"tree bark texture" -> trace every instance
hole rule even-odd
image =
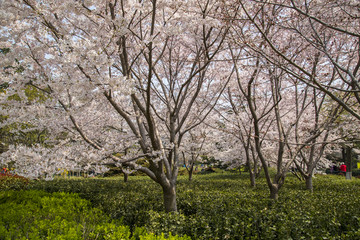
[[[278,199],[278,195],[279,189],[277,185],[273,184],[272,184],[270,188],[270,199],[276,200]]]
[[[305,177],[306,183],[306,189],[312,192],[313,192],[313,177],[311,173],[310,175],[309,175]]]
[[[176,194],[176,186],[172,184],[170,186],[166,187],[163,186],[163,194],[165,210],[167,212],[175,212],[177,211]]]

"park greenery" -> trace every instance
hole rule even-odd
[[[173,213],[165,213],[162,198],[161,188],[144,176],[130,176],[127,183],[123,182],[121,177],[95,178],[74,177],[70,179],[61,177],[48,181],[32,181],[28,184],[24,184],[22,190],[16,184],[16,190],[10,190],[10,184],[6,191],[1,191],[0,206],[2,214],[0,218],[2,235],[1,239],[16,239],[23,237],[30,239],[95,239],[225,239],[357,239],[360,235],[360,212],[359,207],[360,182],[357,178],[350,181],[339,175],[317,175],[314,181],[314,192],[307,191],[303,183],[293,176],[289,176],[278,200],[269,200],[264,173],[259,177],[257,187],[253,188],[248,180],[248,173],[229,172],[216,169],[215,173],[194,175],[193,180],[189,181],[186,176],[180,176],[177,183],[179,212]]]
[[[0,168],[1,209],[13,209],[1,217],[0,239],[33,238],[96,239],[161,239],[165,238],[218,239],[359,239],[359,181],[350,177],[356,164],[360,143],[360,7],[357,0],[188,0],[184,1],[172,0],[13,0],[0,2]],[[341,174],[346,175],[347,181],[341,176],[323,176],[318,173],[333,173],[342,164]],[[77,210],[67,216],[62,205]],[[115,173],[123,173],[124,179],[108,177]],[[198,174],[200,166],[208,167],[204,174]]]
[[[121,221],[113,221],[100,210],[95,208],[90,208],[90,201],[82,199],[76,194],[64,193],[56,193],[50,194],[42,191],[30,190],[26,191],[6,191],[0,192],[1,199],[0,204],[0,209],[3,214],[0,217],[0,239],[73,239],[111,239],[115,240],[122,239],[147,239],[160,240],[165,238],[164,233],[157,236],[153,234],[148,234],[144,228],[137,228],[131,233],[129,227],[120,225]],[[178,239],[179,237],[170,235],[165,239]],[[181,239],[187,239],[186,237],[182,237]]]
[[[246,165],[252,187],[257,185],[256,177],[263,172],[269,192],[269,198],[276,200],[286,181],[288,170],[296,168],[300,179],[304,179],[307,189],[313,191],[313,174],[334,164],[325,157],[332,152],[348,149],[342,160],[350,162],[352,149],[359,145],[360,98],[359,1],[281,0],[256,1],[234,0],[191,0],[187,1],[169,0],[62,0],[14,0],[0,2],[0,119],[1,147],[0,164],[18,175],[32,179],[52,179],[61,172],[76,171],[103,174],[111,166],[119,167],[126,176],[136,171],[146,175],[161,187],[165,212],[178,212],[176,184],[180,168],[184,164],[191,180],[195,163],[203,160],[203,156],[215,159],[232,168]]]

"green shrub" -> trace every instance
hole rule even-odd
[[[40,191],[6,191],[0,193],[1,204],[0,207],[0,222],[3,227],[0,231],[0,236],[7,236],[0,239],[18,239],[22,238],[37,239],[42,238],[57,239],[88,239],[95,235],[101,239],[107,236],[111,237],[116,235],[128,237],[130,233],[129,229],[113,224],[99,209],[91,208],[88,201],[81,199],[76,194],[60,193],[55,193],[51,194]]]
[[[257,188],[250,188],[248,174],[215,173],[208,175],[195,175],[193,181],[189,182],[186,176],[180,176],[177,185],[177,198],[179,213],[168,214],[163,212],[163,203],[161,187],[145,177],[130,177],[128,183],[123,183],[121,178],[115,179],[85,179],[69,180],[59,179],[49,182],[36,182],[31,187],[53,192],[59,191],[76,192],[82,197],[90,200],[93,205],[108,214],[113,219],[118,219],[130,227],[130,232],[140,240],[140,235],[136,233],[140,227],[145,227],[147,232],[158,236],[170,237],[167,232],[183,236],[187,235],[193,239],[359,239],[360,227],[360,180],[355,178],[351,181],[339,176],[319,176],[314,179],[314,192],[305,191],[305,183],[291,176],[287,177],[285,185],[281,190],[278,201],[269,200],[269,191],[264,178],[257,179]]]
[[[162,196],[160,187],[156,185],[150,180],[144,177],[134,176],[131,181],[125,184],[123,182],[121,177],[117,179],[63,179],[59,178],[52,181],[40,181],[32,183],[32,188],[39,189],[49,192],[56,192],[61,191],[65,192],[78,193],[80,197],[91,201],[95,207],[101,209],[113,218],[122,220],[124,224],[130,226],[132,232],[136,226],[144,226],[147,222],[149,218],[149,210],[162,211],[163,207]]]
[[[353,177],[360,177],[360,169],[353,169],[352,174]]]
[[[29,182],[30,181],[26,178],[15,174],[5,173],[0,173],[0,190],[14,190],[25,189],[27,186]]]
[[[136,229],[136,233],[131,237],[130,227],[121,225],[119,221],[112,220],[100,210],[95,208],[91,208],[89,201],[80,198],[77,194],[63,193],[48,193],[41,191],[32,190],[30,191],[6,191],[0,192],[0,239],[8,240],[9,239],[101,239],[166,239],[161,235],[157,236],[151,233],[147,233],[143,228]],[[181,239],[177,236],[173,237],[169,235],[169,239]]]

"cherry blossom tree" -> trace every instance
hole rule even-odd
[[[201,130],[195,131],[191,131],[183,138],[182,145],[179,149],[185,167],[188,173],[188,178],[191,182],[193,175],[194,171],[194,167],[196,163],[201,161],[201,157],[210,155],[212,151],[212,145],[213,141],[210,138],[210,134],[209,130],[204,129],[204,124],[201,125]]]
[[[2,84],[7,83],[6,91],[0,94],[0,115],[6,116],[0,127],[22,122],[30,127],[26,131],[47,130],[46,147],[10,146],[9,151],[1,155],[2,163],[14,163],[21,174],[36,177],[44,175],[49,179],[62,168],[105,171],[104,164],[114,164],[130,171],[137,170],[143,172],[163,188],[165,211],[176,211],[176,183],[181,157],[191,159],[192,165],[200,154],[216,144],[213,155],[220,154],[223,161],[234,160],[248,165],[252,186],[260,166],[264,170],[271,197],[276,199],[291,165],[297,165],[311,189],[311,176],[321,159],[328,143],[336,139],[334,125],[341,118],[346,118],[343,123],[355,119],[356,124],[360,120],[359,73],[360,64],[359,45],[359,10],[357,1],[284,0],[254,1],[233,0],[229,1],[203,0],[199,1],[151,0],[143,1],[105,0],[61,1],[16,0],[0,2],[1,10],[0,48],[10,49],[0,63]],[[25,93],[26,88],[35,89],[46,97],[41,101],[30,101]],[[211,126],[219,131],[198,131],[202,126]],[[275,175],[271,176],[268,165],[276,167]],[[210,115],[215,108],[218,114]]]
[[[222,159],[225,163],[231,165],[229,166],[239,168],[244,165],[246,166],[250,177],[250,185],[253,187],[257,186],[255,180],[259,175],[262,168],[256,152],[253,137],[253,120],[248,108],[246,107],[247,103],[238,86],[238,82],[234,81],[231,81],[228,86],[226,93],[224,93],[224,104],[220,106],[217,112],[219,114],[220,118],[224,120],[225,127],[217,129],[225,134],[224,138],[225,145],[229,146],[228,147],[227,151],[222,153]],[[234,66],[239,66],[236,62]],[[263,124],[263,128],[268,125]]]
[[[306,181],[306,188],[313,192],[312,177],[316,168],[321,164],[323,168],[328,167],[329,163],[323,156],[327,146],[341,140],[336,133],[338,127],[335,123],[341,113],[342,108],[338,105],[331,104],[326,100],[328,99],[327,95],[322,92],[308,86],[299,86],[297,81],[295,87],[295,101],[296,117],[300,114],[302,115],[295,124],[295,129],[293,138],[294,140],[293,144],[301,147],[300,151],[298,151],[298,157],[294,162],[299,172]],[[292,156],[293,147],[288,145],[288,150]]]
[[[281,1],[237,1],[245,13],[244,17],[250,22],[254,32],[260,33],[265,40],[265,44],[270,48],[266,53],[253,46],[253,50],[255,50],[273,64],[277,65],[293,76],[312,87],[320,90],[337,103],[356,119],[360,120],[359,109],[359,75],[360,61],[359,48],[360,26],[358,19],[360,15],[357,1],[344,1],[340,0],[330,1],[297,1],[293,0]],[[271,33],[267,32],[263,25],[264,21],[272,24],[277,34],[276,38],[271,38]],[[322,65],[327,65],[327,69],[323,68],[314,72],[313,65],[317,60]],[[259,10],[264,8],[267,13],[265,20]],[[276,16],[270,12],[279,12]],[[349,101],[352,97],[355,101]]]
[[[45,103],[26,105],[22,102],[7,102],[14,109],[8,113],[10,121],[16,119],[30,123],[34,126],[45,127],[53,135],[52,143],[58,145],[58,137],[64,134],[72,141],[62,145],[61,150],[67,158],[77,161],[83,157],[75,158],[78,153],[86,158],[96,159],[98,164],[111,160],[118,164],[142,171],[161,186],[163,190],[165,211],[176,211],[176,184],[179,160],[179,150],[183,137],[202,123],[209,114],[218,100],[228,80],[226,73],[220,74],[217,63],[228,28],[212,17],[221,10],[216,1],[121,1],[47,1],[25,0],[0,3],[7,12],[2,20],[2,33],[12,48],[11,55],[4,61],[13,63],[20,59],[17,63],[25,67],[22,73],[12,73],[11,77],[3,75],[10,84],[8,94],[15,92],[27,85],[37,88],[49,96]],[[129,154],[118,156],[129,148],[135,149]],[[145,159],[147,166],[139,164],[138,159]],[[73,150],[78,144],[84,144],[84,147]]]
[[[337,114],[343,109],[354,117],[358,119],[358,103],[348,99],[356,98],[358,91],[356,80],[358,60],[357,56],[358,42],[356,35],[359,29],[357,25],[348,20],[357,16],[357,10],[349,10],[350,5],[355,3],[348,4],[338,1],[233,1],[222,16],[223,21],[231,23],[231,41],[233,48],[245,51],[242,55],[233,55],[234,62],[240,66],[241,61],[247,61],[247,65],[252,67],[247,76],[243,76],[244,69],[242,65],[241,74],[236,74],[242,94],[246,98],[253,121],[255,147],[267,175],[265,160],[273,157],[277,171],[273,180],[267,177],[272,199],[276,198],[278,189],[283,185],[286,173],[289,167],[297,159],[299,154],[304,158],[305,147],[311,145],[310,149],[319,146],[324,149],[320,139],[326,142],[326,137]],[[268,89],[263,95],[272,94],[272,100],[267,113],[271,117],[275,127],[271,129],[265,134],[259,127],[264,116],[257,111],[258,107],[255,101],[257,91],[250,91],[261,77],[268,80],[257,85]],[[324,110],[319,103],[324,100],[314,100],[315,96],[324,96],[319,93],[323,93],[329,98],[340,105],[326,112],[327,116],[318,117],[318,124],[314,133],[309,126],[302,126],[305,116],[314,116],[315,120],[317,115]],[[294,80],[303,84],[301,91],[307,86],[316,89],[317,93],[304,106],[302,111],[295,112],[294,109],[298,109],[296,102],[304,98],[304,91],[299,99],[289,97],[298,93]],[[334,26],[335,22],[331,15],[334,9],[341,13],[344,28]],[[317,165],[322,154],[321,150],[316,161],[312,162],[313,166]],[[276,149],[277,153],[266,154],[267,149]],[[304,137],[299,143],[299,134]],[[301,132],[297,126],[305,127]],[[309,161],[313,157],[306,155]],[[313,103],[314,109],[309,109]]]
[[[244,112],[253,127],[248,128],[248,135],[252,138],[243,139],[249,158],[250,147],[253,141],[254,150],[253,159],[259,158],[266,177],[267,182],[270,192],[270,197],[274,199],[278,199],[278,192],[284,183],[285,176],[292,160],[293,159],[285,160],[285,141],[292,128],[290,124],[284,125],[284,116],[288,115],[288,108],[290,107],[283,104],[284,100],[282,94],[285,76],[284,71],[272,65],[253,49],[260,49],[264,52],[268,51],[264,38],[262,35],[252,31],[252,26],[247,20],[243,21],[242,15],[246,13],[240,9],[239,18],[230,18],[232,22],[232,28],[230,42],[231,56],[235,69],[234,82],[236,86],[229,95],[229,101],[236,115],[240,116],[239,112]],[[274,34],[272,24],[262,21],[262,27],[266,28],[266,32]],[[266,9],[260,9],[259,14],[265,20],[267,14]],[[269,169],[270,166],[276,166],[276,171],[275,176],[271,176]],[[231,96],[239,96],[236,103],[233,101],[236,99]]]
[[[31,126],[24,123],[19,122],[8,125],[3,125],[0,128],[0,154],[8,149],[8,145],[13,144],[23,144],[27,146],[30,146],[36,143],[41,143],[44,141],[46,134],[46,130],[42,129],[43,130],[33,130]],[[29,86],[23,90],[25,95],[28,102],[40,101],[44,100],[45,95],[33,88]],[[4,81],[0,86],[0,94],[4,94],[8,91],[9,83]],[[11,50],[8,48],[0,48],[0,56],[5,58],[7,53]],[[0,122],[6,121],[8,117],[6,114],[0,115]],[[19,98],[18,93],[8,97],[14,100],[18,100]],[[16,71],[22,71],[21,67],[14,69]],[[13,68],[13,66],[6,66],[5,68],[9,69]]]

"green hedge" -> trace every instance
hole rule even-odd
[[[27,186],[29,182],[29,179],[25,178],[26,177],[19,176],[15,174],[5,173],[0,173],[0,190],[16,190],[25,189]]]
[[[82,239],[166,239],[164,234],[156,235],[152,233],[148,233],[142,228],[136,228],[132,235],[129,227],[121,225],[119,221],[112,220],[100,210],[96,208],[92,208],[89,201],[80,198],[77,194],[65,193],[47,193],[42,191],[33,190],[29,191],[4,191],[0,192],[0,239],[67,239],[71,240]],[[186,237],[181,238],[177,236],[173,236],[169,235],[169,239],[186,239]]]
[[[139,226],[146,227],[147,231],[159,235],[170,231],[174,235],[186,235],[194,239],[360,239],[360,180],[355,178],[350,181],[340,176],[319,176],[314,179],[314,193],[305,190],[305,183],[301,182],[290,176],[286,180],[285,186],[281,189],[278,201],[268,200],[269,192],[264,179],[258,179],[256,188],[251,188],[247,174],[218,173],[207,175],[197,175],[191,183],[184,177],[180,177],[177,185],[178,205],[179,213],[166,214],[163,210],[163,204],[161,188],[146,177],[130,177],[128,183],[123,183],[121,178],[109,180],[103,179],[64,180],[60,179],[50,182],[38,182],[33,187],[51,192],[60,191],[77,192],[82,197],[91,201],[93,205],[101,209],[113,218],[122,220],[124,224],[130,226],[131,233]]]
[[[360,169],[353,169],[352,172],[352,176],[355,177],[360,177]]]

